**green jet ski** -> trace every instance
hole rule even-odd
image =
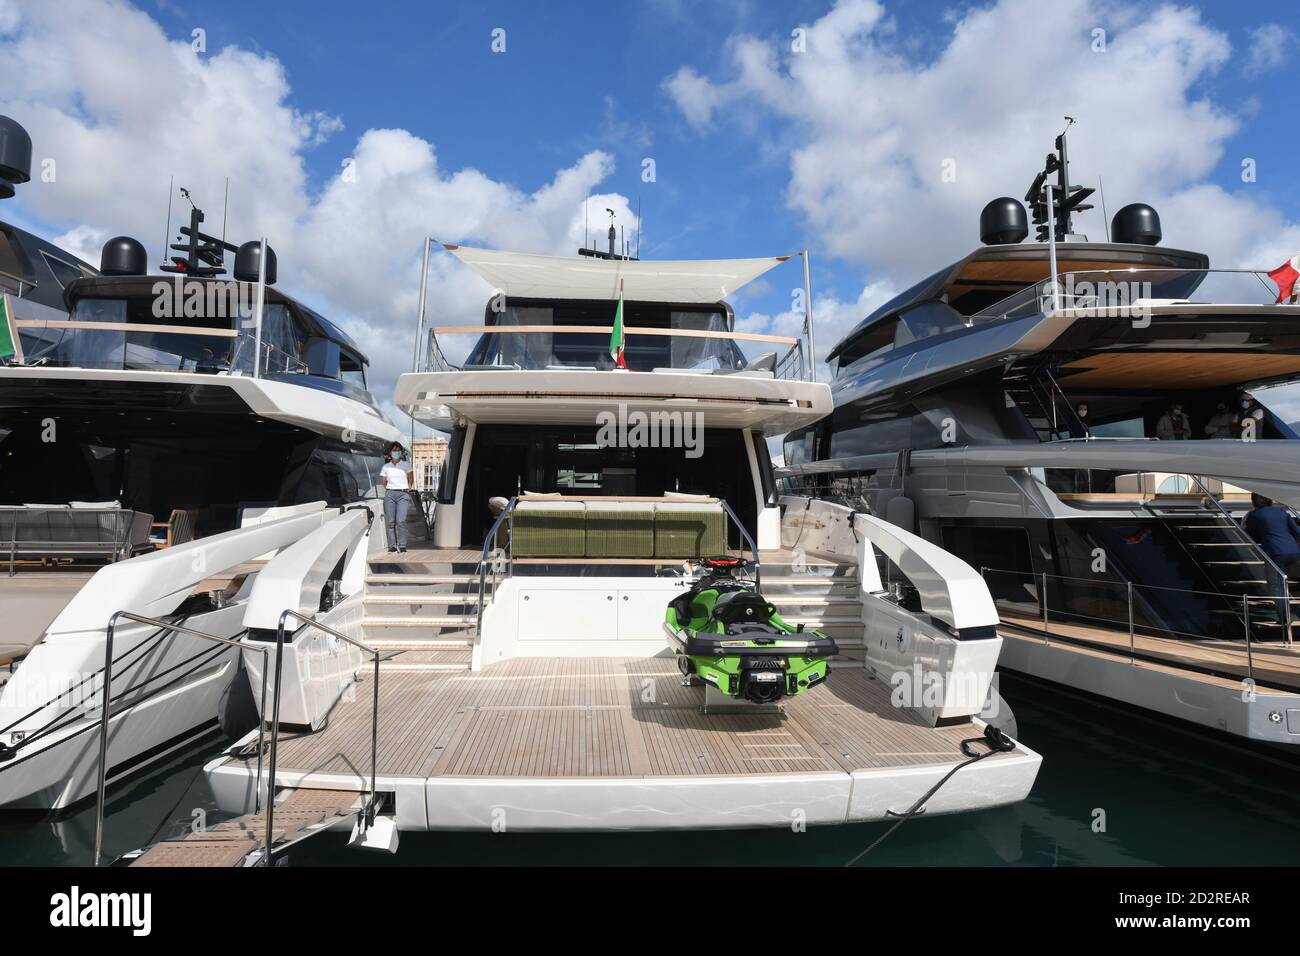
[[[749,572],[753,563],[742,558],[703,558],[694,563],[698,576],[690,590],[670,601],[666,614],[667,631],[683,675],[700,677],[726,695],[759,704],[771,704],[786,696],[795,696],[825,681],[829,671],[828,658],[839,653],[835,641],[819,630],[787,624],[750,581],[737,577],[738,572]]]

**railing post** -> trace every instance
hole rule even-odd
[[[1287,645],[1292,644],[1292,616],[1289,583],[1285,567],[1281,567],[1281,577],[1282,589],[1284,634],[1284,640]]]
[[[371,792],[370,798],[366,812],[366,828],[373,824],[376,810],[377,794],[377,758],[378,736],[378,718],[380,703],[379,688],[380,666],[380,655],[377,648],[374,653],[374,663],[372,709],[372,759]]]
[[[263,775],[263,757],[265,746],[266,709],[266,694],[270,665],[269,652],[264,648],[259,648],[263,659],[259,714],[259,728],[257,774],[255,788],[255,813],[260,812],[261,808],[261,791]]]
[[[1127,582],[1127,600],[1129,633],[1130,653],[1130,664],[1135,663],[1134,659],[1135,651],[1135,630],[1133,597],[1134,591],[1134,587],[1131,580]]]
[[[275,789],[281,677],[285,624],[287,618],[291,612],[287,609],[280,615],[277,630],[272,722],[272,732],[269,759],[266,816],[266,833],[264,866],[270,867],[272,863],[272,849],[274,802]]]
[[[1045,635],[1045,640],[1050,644],[1050,636],[1048,612],[1047,587],[1047,572],[1042,572],[1041,579],[1041,597],[1043,617],[1043,627]]]
[[[102,699],[101,704],[102,710],[100,728],[95,837],[93,866],[99,867],[101,857],[106,795],[106,780],[108,729],[111,695],[112,665],[112,654],[115,626],[121,611],[117,611],[110,617],[106,630],[106,642]]]
[[[1253,667],[1251,651],[1251,634],[1249,602],[1249,596],[1244,593],[1242,597],[1243,605],[1243,623],[1247,653],[1247,664],[1248,678],[1251,677]]]
[[[1245,639],[1247,658],[1247,679],[1253,680],[1253,658],[1251,644],[1251,632],[1249,616],[1249,599],[1248,595],[1243,595]]]

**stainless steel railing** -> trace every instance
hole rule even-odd
[[[362,814],[362,828],[366,829],[373,823],[377,807],[377,753],[378,735],[380,654],[378,650],[294,610],[286,609],[280,615],[277,628],[271,741],[269,755],[268,790],[266,810],[265,849],[264,866],[271,866],[273,859],[273,829],[275,780],[279,730],[279,712],[284,638],[286,621],[293,618],[373,655],[372,744],[371,779],[370,794]],[[263,700],[266,682],[264,668],[263,675]],[[261,755],[259,742],[259,788]]]
[[[254,812],[260,812],[262,805],[263,756],[267,753],[266,834],[264,865],[271,865],[273,857],[273,838],[275,777],[279,732],[279,713],[282,684],[283,647],[286,621],[293,618],[355,646],[372,655],[374,659],[371,780],[369,797],[363,811],[364,827],[372,825],[377,807],[377,755],[379,696],[379,651],[332,628],[291,609],[286,609],[279,618],[275,652],[274,689],[272,700],[271,737],[269,752],[266,746],[266,695],[271,651],[264,647],[254,647],[235,639],[220,637],[191,628],[119,610],[110,617],[106,632],[105,662],[100,724],[94,857],[94,866],[101,864],[107,781],[107,755],[108,727],[111,716],[112,653],[115,629],[119,620],[129,620],[167,631],[180,633],[241,650],[253,650],[263,655],[263,663],[259,715],[257,767],[254,794]],[[142,697],[128,706],[135,706],[146,698]]]
[[[488,568],[488,558],[497,534],[501,526],[512,513],[520,497],[516,495],[511,498],[493,523],[485,538],[479,562],[479,591],[476,624],[475,643],[481,641],[483,617],[486,600],[486,576]],[[497,585],[498,561],[492,560],[492,589],[495,596]],[[504,554],[508,562],[508,569],[513,570],[512,547],[508,541]]]
[[[1131,581],[1100,580],[1093,578],[996,568],[984,566],[978,569],[987,584],[991,576],[1001,575],[1033,583],[1040,608],[1038,625],[1049,642],[1054,637],[1070,642],[1090,643],[1087,638],[1065,633],[1059,625],[1074,622],[1082,622],[1116,634],[1127,633],[1129,663],[1135,663],[1142,657],[1193,670],[1205,668],[1189,667],[1185,661],[1159,652],[1160,648],[1148,648],[1140,653],[1136,643],[1139,635],[1166,641],[1173,647],[1209,641],[1220,655],[1231,652],[1233,644],[1244,652],[1244,677],[1255,680],[1255,657],[1260,641],[1252,624],[1259,620],[1251,615],[1259,606],[1272,604],[1279,599],[1276,595],[1225,595],[1220,592],[1158,585],[1136,585]],[[1244,635],[1240,638],[1182,630],[1171,622],[1140,620],[1136,605],[1139,599],[1145,602],[1161,594],[1176,598],[1205,598],[1223,600],[1225,609],[1240,604],[1234,613],[1241,615]],[[1105,616],[1105,608],[1090,607],[1080,594],[1069,604],[1056,605],[1049,611],[1048,582],[1072,583],[1083,587],[1108,589],[1114,606],[1123,606],[1120,616]],[[1011,599],[997,597],[997,588],[989,588],[999,606],[1020,603]],[[1291,646],[1285,643],[1274,643],[1271,647],[1291,653]]]
[[[99,867],[101,859],[106,795],[108,728],[110,722],[113,646],[117,622],[124,619],[154,627],[162,630],[185,634],[215,643],[242,649],[246,647],[240,641],[209,634],[184,626],[142,616],[120,609],[111,615],[106,629],[105,662],[103,670],[103,686],[99,735],[99,754],[94,853],[93,865]],[[263,746],[265,733],[265,720],[259,720],[258,768],[255,795],[255,809],[260,809]],[[263,675],[267,672],[266,667],[269,660],[267,649],[257,648],[263,655]],[[262,681],[261,714],[265,714],[265,694],[266,682]],[[145,700],[146,694],[123,709],[128,709]],[[276,706],[278,711],[278,690],[277,686]]]
[[[1286,571],[1252,538],[1240,526],[1219,500],[1207,487],[1198,475],[1188,474],[1203,494],[1235,532],[1243,547],[1247,547],[1267,564],[1273,573],[1282,593],[1281,602],[1284,627],[1283,635],[1286,643],[1290,644],[1292,640],[1291,619],[1291,597]],[[1249,629],[1248,615],[1244,620],[1245,626]]]

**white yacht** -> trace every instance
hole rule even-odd
[[[993,754],[988,721],[1013,727],[991,683],[1001,644],[993,601],[976,571],[916,536],[833,503],[776,496],[766,437],[814,422],[831,411],[829,387],[807,379],[800,339],[736,332],[727,296],[788,258],[648,262],[607,254],[570,259],[446,246],[495,288],[482,325],[433,327],[422,368],[399,379],[396,403],[423,423],[452,435],[439,486],[431,546],[392,556],[373,537],[360,608],[325,613],[317,623],[366,646],[342,646],[334,683],[317,679],[320,657],[284,633],[282,690],[269,767],[247,750],[223,755],[207,765],[208,778],[223,811],[251,814],[269,791],[281,807],[308,794],[357,804],[390,849],[399,830],[568,830],[781,827],[881,820],[926,810],[930,815],[1005,805],[1026,797],[1040,767],[1039,755],[1010,738]],[[706,679],[672,650],[668,604],[689,589],[708,556],[752,565],[752,588],[788,631],[763,663],[778,686],[747,698]],[[815,631],[821,648],[835,647],[827,679],[789,679],[785,656]],[[915,583],[917,599],[904,606],[882,580],[879,565]],[[455,334],[476,338],[462,365],[448,363],[442,343]],[[247,640],[255,687],[266,643]],[[749,360],[741,345],[775,350]]]
[[[231,638],[241,633],[244,604],[266,559],[316,529],[349,504],[373,498],[380,454],[400,433],[384,416],[365,386],[367,358],[349,337],[310,308],[276,289],[274,251],[256,240],[237,247],[201,232],[202,212],[193,208],[165,277],[148,275],[144,248],[125,236],[108,241],[98,271],[11,225],[0,230],[0,253],[9,287],[2,291],[6,352],[0,359],[0,598],[7,620],[0,651],[6,674],[0,698],[0,807],[64,808],[94,791],[105,667],[112,667],[108,779],[139,769],[216,726],[221,698],[245,686],[234,648],[203,636]],[[19,183],[22,164],[11,147],[0,163]],[[234,253],[234,282],[220,278],[227,254]],[[21,129],[3,119],[10,145]]]

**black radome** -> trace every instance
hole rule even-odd
[[[1113,217],[1111,225],[1111,240],[1118,243],[1127,243],[1147,245],[1157,245],[1163,239],[1159,217],[1155,209],[1143,203],[1133,203],[1123,207]]]
[[[235,257],[233,272],[235,280],[250,282],[258,282],[262,244],[257,240],[251,240],[240,245]],[[267,249],[266,273],[265,280],[267,285],[274,285],[277,275],[275,249],[268,244]]]
[[[980,234],[981,242],[987,245],[1006,244],[1016,244],[1021,242],[1028,236],[1028,223],[1026,210],[1022,203],[1011,197],[1001,197],[988,203],[980,214]]]
[[[139,276],[146,275],[148,270],[147,254],[144,246],[138,241],[128,236],[117,236],[107,241],[102,248],[100,271],[104,276]]]

